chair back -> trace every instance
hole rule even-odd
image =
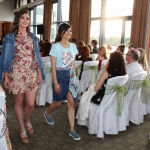
[[[114,87],[117,85],[120,87],[124,85],[126,85],[127,82],[129,77],[127,76],[129,75],[124,75],[126,76],[119,76],[109,79],[108,80],[106,85],[105,94],[101,103],[101,105],[106,106],[106,105],[110,107],[112,106],[116,106],[117,102],[116,99],[117,101],[116,95],[117,91],[112,92],[114,93],[110,92],[110,95],[109,92],[111,88],[111,86]]]
[[[50,62],[50,56],[45,56],[47,57],[42,57],[42,62],[45,63]]]
[[[97,75],[97,82],[100,76],[104,70],[106,65],[107,65],[108,61],[108,59],[105,59],[104,61],[103,59],[100,70]]]
[[[98,56],[98,54],[90,54],[90,58],[91,57],[93,61],[96,61],[96,59]]]
[[[125,96],[125,99],[133,99],[131,100],[135,99],[139,99],[139,98],[141,94],[141,88],[143,87],[138,86],[137,82],[138,83],[140,81],[145,80],[147,76],[147,72],[146,71],[142,71],[144,72],[136,73],[131,77],[131,78],[129,87],[128,92]]]

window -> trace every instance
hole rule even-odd
[[[51,32],[51,37],[50,37],[51,39],[49,40],[53,41],[55,40],[57,32],[59,25],[63,22],[68,22],[69,20],[69,10],[70,0],[60,0],[56,1],[57,0],[53,1],[52,10],[52,17]]]
[[[69,8],[70,0],[61,0],[61,10],[62,14],[61,12],[62,16],[62,21],[68,21],[69,19]]]
[[[55,41],[57,29],[57,24],[52,24],[51,29],[51,41]]]
[[[116,46],[122,43],[123,43],[127,46],[128,46],[130,39],[131,28],[132,20],[132,16],[133,6],[134,0],[91,0],[91,5],[92,3],[91,10],[91,26],[90,39],[98,39],[99,43],[99,45],[105,45]]]
[[[105,36],[104,36],[105,38],[104,45],[111,45],[116,46],[120,44],[121,42],[122,26],[122,20],[107,20],[105,23]]]
[[[92,21],[91,22],[91,28],[90,33],[91,37],[90,35],[90,41],[94,39],[96,39],[98,42],[99,40],[100,26],[100,20],[94,20]]]
[[[23,6],[27,4],[27,0],[20,0],[20,6]]]
[[[100,17],[101,15],[101,0],[92,0],[91,5],[92,5],[91,8],[91,16],[92,18],[96,17]]]
[[[52,17],[52,22],[57,22],[57,3],[53,4]]]
[[[39,4],[36,8],[36,25],[41,24],[43,24],[43,10],[44,12],[43,7],[44,7],[42,3],[40,6]]]
[[[126,21],[125,24],[125,32],[124,43],[128,48],[129,45],[131,32],[131,26],[132,22],[130,21]]]
[[[133,4],[133,0],[106,0],[106,17],[111,17],[126,16],[131,16],[132,14]]]

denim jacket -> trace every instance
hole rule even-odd
[[[4,38],[4,40],[2,46],[2,52],[0,56],[0,85],[3,81],[3,73],[6,72],[10,72],[10,70],[14,54],[14,50],[15,42],[14,34],[13,32],[9,34]],[[39,67],[41,71],[43,81],[44,79],[45,81],[45,75],[43,69],[40,53],[38,46],[38,39],[33,33],[29,33],[31,34],[33,39],[34,49],[36,57],[37,62]]]

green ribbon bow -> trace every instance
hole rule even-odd
[[[98,68],[97,64],[96,66],[90,66],[84,65],[84,69],[83,70],[85,71],[90,69],[92,72],[92,80],[91,80],[93,85],[94,84],[96,83],[96,77],[97,73],[96,73]]]
[[[76,76],[78,77],[79,70],[81,70],[82,62],[75,70]]]
[[[141,88],[141,96],[140,94],[141,98],[141,99],[143,103],[147,103],[149,101],[147,101],[150,97],[150,93],[149,95],[150,89],[150,78],[146,78],[145,80],[133,80],[131,81],[129,89],[134,90]]]
[[[51,73],[51,68],[45,65],[44,66],[44,73],[46,74]]]
[[[116,86],[106,85],[105,95],[108,95],[113,93],[116,92],[117,107],[117,112],[116,112],[118,116],[121,116],[122,114],[123,105],[124,99],[124,95],[127,91],[126,85],[119,86],[118,84],[114,85]]]

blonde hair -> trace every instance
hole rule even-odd
[[[99,49],[99,51],[103,51],[103,55],[104,59],[108,59],[106,54],[106,50],[105,46],[100,46]]]
[[[143,69],[148,72],[149,68],[148,66],[146,54],[144,49],[140,48],[137,48],[137,49],[140,53],[140,57],[138,61],[139,64],[142,65]]]

